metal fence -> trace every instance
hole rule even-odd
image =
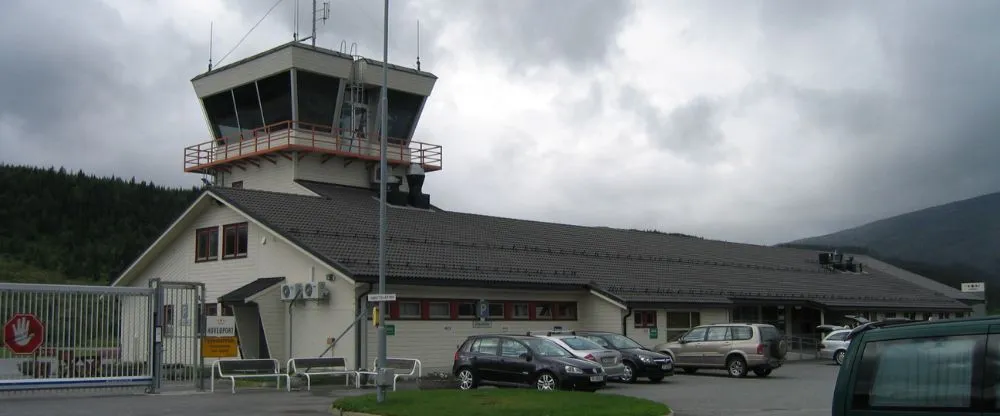
[[[148,392],[157,392],[163,382],[187,381],[190,386],[203,388],[200,377],[201,308],[204,290],[202,285],[187,283],[164,283],[154,280],[148,288],[0,283],[0,384],[0,392],[21,392],[75,389],[144,389]],[[166,325],[174,307],[187,310],[189,326],[178,330],[172,337]]]

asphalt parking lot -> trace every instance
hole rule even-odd
[[[833,388],[838,368],[825,362],[799,362],[789,364],[765,378],[750,376],[743,379],[728,378],[723,371],[701,371],[695,375],[679,374],[669,378],[660,384],[649,384],[643,380],[631,385],[612,383],[603,393],[635,396],[664,402],[671,406],[679,416],[810,416],[829,415]],[[84,392],[73,394],[58,394],[0,395],[0,416],[20,416],[25,414],[78,416],[143,415],[209,414],[215,416],[277,415],[326,415],[333,399],[338,396],[355,394],[359,391],[315,387],[313,392],[266,389],[241,389],[234,395],[229,393],[227,384],[213,394],[181,391],[152,395],[127,394],[94,396]]]
[[[701,371],[693,375],[679,373],[660,384],[649,384],[643,379],[632,385],[611,384],[604,392],[645,398],[666,403],[680,416],[830,416],[832,396],[839,366],[823,362],[794,362],[776,370],[767,378],[759,378],[751,375],[741,379],[729,378],[723,370]]]

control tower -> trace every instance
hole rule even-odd
[[[383,63],[345,51],[335,51],[293,41],[231,64],[215,68],[192,79],[194,90],[202,105],[211,139],[184,149],[184,171],[209,175],[216,186],[238,187],[290,193],[309,194],[296,180],[305,180],[361,187],[377,187],[382,175],[379,171],[381,114],[379,108]],[[388,71],[387,105],[388,109],[387,156],[390,172],[388,185],[408,193],[409,182],[419,188],[425,173],[440,170],[442,166],[442,146],[412,140],[425,103],[438,78],[431,73],[390,64]]]

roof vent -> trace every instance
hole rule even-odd
[[[415,163],[410,165],[406,178],[409,189],[409,193],[407,196],[407,200],[408,204],[414,207],[425,209],[430,209],[430,196],[422,193],[422,187],[425,177],[424,169],[418,164]]]

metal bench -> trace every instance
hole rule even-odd
[[[393,392],[396,390],[396,381],[401,377],[418,377],[422,376],[422,364],[419,359],[405,358],[396,358],[386,357],[386,368],[391,369],[395,371],[392,381]],[[376,358],[373,362],[372,368],[376,370],[370,371],[357,371],[357,387],[360,387],[360,375],[364,374],[375,377],[378,373],[377,369],[378,359]]]
[[[222,359],[214,362],[212,366],[211,383],[211,391],[214,392],[215,379],[217,375],[222,379],[229,379],[232,384],[232,393],[235,393],[235,382],[237,378],[274,378],[280,390],[280,378],[285,378],[287,384],[289,381],[289,375],[280,371],[280,364],[278,360],[274,359]]]
[[[288,361],[286,366],[289,372],[293,376],[304,376],[307,381],[307,390],[311,390],[311,377],[318,375],[341,375],[345,376],[345,384],[347,386],[352,375],[356,380],[359,376],[357,371],[347,369],[346,360],[341,357],[321,357],[317,358],[293,358]],[[291,384],[287,383],[287,390],[291,391]],[[355,385],[359,385],[359,381],[356,381]]]

